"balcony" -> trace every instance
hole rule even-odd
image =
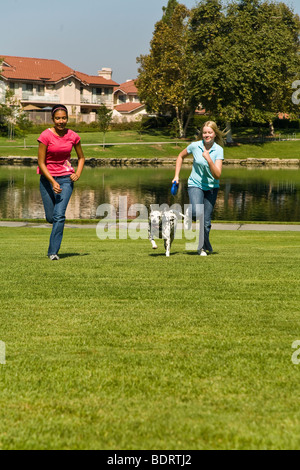
[[[22,95],[22,100],[27,101],[33,102],[54,103],[59,103],[60,99],[59,95],[45,94],[33,94],[30,92],[23,92]]]
[[[111,96],[111,94],[109,97],[105,95],[103,96],[85,96],[81,95],[80,98],[80,103],[83,104],[90,104],[99,105],[103,104],[109,107],[112,107],[113,105],[113,100]]]

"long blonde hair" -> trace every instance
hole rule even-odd
[[[216,135],[215,140],[216,143],[223,147],[225,146],[225,138],[227,134],[229,131],[225,129],[226,130],[221,131],[217,125],[216,122],[212,121],[208,121],[204,123],[199,134],[200,134],[200,138],[202,138],[203,128],[206,127],[210,127],[214,131]]]

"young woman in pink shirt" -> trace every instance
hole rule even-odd
[[[52,119],[54,124],[54,128],[49,128],[42,133],[38,139],[39,144],[38,155],[38,166],[37,173],[41,175],[40,180],[40,190],[45,211],[46,220],[53,225],[48,250],[48,257],[52,260],[59,260],[58,254],[62,241],[65,222],[65,215],[68,203],[72,194],[74,184],[80,177],[84,166],[85,160],[80,141],[80,137],[73,131],[66,128],[68,120],[68,113],[67,108],[63,105],[55,105],[52,109]],[[70,159],[73,146],[75,150],[78,158],[78,166],[76,172],[71,165]]]

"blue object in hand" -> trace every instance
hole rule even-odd
[[[171,194],[175,196],[177,194],[179,183],[177,181],[173,181],[175,182],[172,184],[171,190]]]

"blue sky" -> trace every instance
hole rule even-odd
[[[97,71],[104,67],[110,67],[113,71],[113,78],[116,82],[121,83],[137,76],[137,70],[136,57],[149,52],[149,45],[153,32],[155,23],[162,17],[162,7],[167,5],[168,0],[31,0],[0,0],[1,14],[0,41],[1,46],[0,55],[10,55],[51,59],[57,59],[74,69],[92,75],[97,75]],[[300,0],[285,1],[300,15]],[[196,5],[197,0],[181,0],[189,9]]]

